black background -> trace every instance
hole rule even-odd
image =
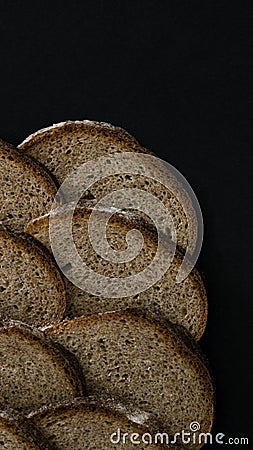
[[[125,128],[143,144],[176,167],[190,182],[201,204],[205,226],[205,238],[199,264],[205,274],[209,295],[209,317],[207,329],[201,343],[212,364],[217,390],[217,408],[214,432],[222,432],[228,436],[251,436],[252,369],[252,165],[253,161],[252,122],[253,45],[251,32],[253,17],[249,2],[191,1],[73,1],[66,5],[60,1],[28,2],[0,2],[1,55],[0,60],[0,137],[17,145],[30,133],[40,128],[68,119],[90,119],[107,121]],[[222,448],[215,444],[209,448]]]

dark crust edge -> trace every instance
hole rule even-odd
[[[0,154],[5,155],[7,158],[10,157],[14,159],[12,160],[22,168],[29,169],[34,176],[38,178],[41,182],[41,186],[46,189],[47,194],[52,197],[52,201],[57,193],[58,187],[58,183],[52,175],[48,169],[47,169],[39,162],[34,158],[24,153],[14,146],[0,139]]]
[[[0,224],[0,235],[3,239],[11,241],[15,245],[22,248],[25,253],[33,254],[36,259],[40,259],[42,266],[47,267],[47,271],[48,275],[51,279],[52,284],[58,283],[59,291],[58,296],[59,296],[57,316],[54,321],[59,321],[63,318],[66,308],[66,289],[63,275],[62,275],[53,258],[49,251],[38,241],[30,235],[23,233],[16,233],[11,230],[6,226]],[[48,324],[52,323],[52,320],[49,319],[45,322],[37,322],[32,325],[42,325],[43,323]]]
[[[205,284],[202,276],[197,267],[194,267],[188,276],[194,285],[195,284],[199,289],[199,294],[200,304],[202,311],[202,317],[195,329],[192,333],[195,339],[199,340],[202,336],[206,328],[208,312],[208,302]],[[155,227],[146,223],[144,219],[128,213],[116,212],[111,219],[114,223],[123,223],[132,227],[137,226],[148,238],[157,242],[157,235]],[[32,233],[39,226],[38,230],[44,227],[48,228],[48,224],[50,213],[31,220],[25,229],[26,233]],[[75,209],[74,218],[80,215],[89,214],[92,210],[92,206],[87,203],[86,206],[83,204]],[[65,210],[71,209],[71,202],[70,204],[66,204],[59,208],[51,211],[52,216],[59,214],[64,214]],[[179,263],[183,260],[184,254],[183,250],[177,246],[175,257]],[[166,245],[171,245],[171,241],[166,236],[162,236]]]
[[[207,379],[209,383],[210,389],[209,395],[210,395],[213,408],[212,412],[209,417],[209,418],[213,424],[214,419],[215,405],[216,404],[215,389],[212,376],[209,370],[209,365],[198,344],[188,332],[185,332],[184,328],[180,326],[176,326],[167,320],[166,320],[147,311],[136,308],[127,308],[127,309],[112,311],[86,316],[79,317],[74,319],[66,319],[60,323],[42,328],[47,333],[52,334],[63,331],[65,326],[71,325],[73,323],[78,323],[85,324],[85,322],[100,321],[108,320],[109,321],[115,318],[124,318],[129,317],[134,321],[142,320],[146,321],[149,325],[154,327],[160,331],[163,335],[171,340],[171,334],[173,337],[173,342],[180,354],[185,355],[190,363],[197,360],[206,374]]]
[[[67,121],[58,123],[39,130],[28,136],[18,147],[19,148],[29,153],[29,149],[46,140],[49,138],[58,138],[58,133],[60,136],[64,133],[71,133],[77,131],[84,130],[85,133],[92,135],[93,131],[101,133],[100,134],[99,138],[108,137],[114,138],[116,143],[122,144],[123,141],[126,146],[129,146],[129,151],[133,151],[136,153],[143,153],[155,156],[155,153],[145,147],[136,140],[136,138],[124,129],[118,126],[115,126],[109,123],[89,120],[75,120],[77,121],[68,120]],[[158,158],[162,164],[158,163],[159,171],[164,174],[165,169],[165,175],[168,169],[164,163],[160,158]],[[87,194],[88,198],[94,197],[92,193],[88,189]],[[194,212],[194,221],[196,218]],[[178,184],[182,186],[181,182]]]
[[[104,122],[94,121],[89,120],[77,121],[67,120],[39,130],[31,134],[26,138],[23,141],[18,147],[19,148],[26,151],[31,147],[39,143],[45,139],[66,131],[71,132],[81,129],[88,133],[92,130],[94,130],[104,136],[108,136],[109,134],[119,141],[123,141],[127,144],[136,149],[141,153],[146,153],[153,154],[151,151],[145,148],[129,133],[124,129],[120,127]]]
[[[5,319],[0,319],[0,339],[2,334],[7,335],[13,334],[25,339],[35,344],[39,343],[43,349],[47,351],[59,364],[62,368],[65,375],[69,380],[73,387],[74,397],[78,397],[86,395],[86,387],[82,369],[81,369],[80,365],[75,356],[64,347],[58,343],[52,341],[42,330],[32,326],[30,326],[20,321],[9,320]]]
[[[35,426],[34,426],[26,419],[22,416],[18,415],[15,411],[13,416],[11,416],[10,412],[0,411],[0,423],[9,431],[15,435],[19,438],[26,441],[27,450],[31,449],[32,450],[38,449],[39,450],[54,450],[54,448],[47,442],[45,438]]]
[[[89,397],[83,398],[77,398],[70,402],[63,402],[52,406],[40,408],[40,409],[31,413],[27,417],[36,425],[38,420],[44,419],[53,414],[61,414],[70,413],[71,411],[78,412],[100,413],[104,415],[108,415],[116,419],[123,424],[122,426],[130,426],[134,428],[136,432],[141,435],[147,432],[155,433],[160,431],[159,430],[157,422],[153,422],[153,417],[149,418],[144,424],[140,424],[128,418],[127,414],[132,413],[128,409],[128,407],[122,404],[115,404],[112,399],[104,399],[96,397]],[[154,444],[157,449],[173,448],[171,446],[159,444]],[[137,410],[139,412],[146,412]]]

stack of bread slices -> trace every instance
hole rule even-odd
[[[157,197],[171,214],[177,237],[177,247],[171,265],[153,285],[134,295],[105,297],[99,290],[89,293],[71,282],[61,271],[53,256],[49,236],[50,216],[59,227],[66,219],[71,204],[59,195],[58,190],[68,175],[83,164],[102,156],[124,152],[152,154],[123,129],[103,123],[86,120],[60,123],[41,130],[28,137],[16,148],[0,139],[1,202],[0,210],[0,447],[4,449],[95,449],[99,450],[124,449],[200,448],[205,440],[200,438],[211,431],[214,413],[214,390],[210,369],[198,343],[205,329],[207,317],[207,297],[202,277],[195,267],[183,282],[178,283],[176,277],[192,230],[188,227],[185,212],[177,197],[154,179],[148,181],[136,173],[108,176],[93,184],[80,201],[73,214],[73,239],[80,256],[92,270],[104,276],[117,278],[130,277],[143,270],[153,260],[158,244],[157,233],[149,219],[137,211],[116,210],[107,224],[107,240],[112,249],[122,253],[126,248],[126,236],[132,229],[139,230],[144,244],[136,258],[120,264],[105,259],[94,250],[89,238],[89,219],[96,203],[113,190],[135,188],[146,191]],[[97,227],[102,226],[112,204],[97,212]],[[164,236],[164,253],[169,247],[171,232],[168,226],[168,237]],[[61,250],[66,255],[70,248],[63,240]],[[50,214],[53,202],[58,204]]]

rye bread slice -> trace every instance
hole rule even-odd
[[[54,450],[45,439],[43,435],[35,429],[30,422],[23,417],[15,415],[13,416],[3,411],[0,411],[0,449],[5,450]]]
[[[182,338],[172,325],[156,318],[149,314],[126,310],[67,320],[59,324],[53,325],[44,329],[54,342],[60,343],[77,357],[84,373],[88,395],[113,398],[116,402],[124,399],[125,403],[129,402],[138,408],[154,415],[160,423],[162,430],[168,432],[171,436],[183,430],[190,432],[189,426],[193,422],[198,422],[202,433],[210,432],[213,420],[214,408],[214,390],[211,378],[208,370],[199,354],[201,350],[195,351],[196,343],[192,345],[190,335],[187,343],[185,331]],[[189,445],[189,448],[199,448],[198,443]]]
[[[61,320],[65,311],[66,305],[66,292],[63,277],[58,267],[47,249],[43,249],[40,243],[27,234],[15,234],[4,227],[0,225],[0,316],[10,319],[20,320],[30,324],[42,325],[47,323],[56,322]]]
[[[32,158],[20,151],[10,144],[5,142],[0,139],[0,175],[1,181],[0,188],[0,221],[13,230],[18,231],[22,231],[27,222],[33,218],[50,210],[52,202],[57,192],[57,188],[53,180],[47,171],[38,163]]]
[[[44,435],[51,444],[62,450],[89,450],[93,449],[100,450],[111,450],[116,448],[122,450],[126,448],[130,450],[137,448],[152,450],[164,450],[172,447],[161,445],[162,439],[155,430],[154,424],[150,418],[150,414],[134,409],[130,410],[121,405],[115,405],[100,400],[88,399],[79,399],[69,403],[59,404],[52,407],[43,408],[39,411],[31,413],[28,418]],[[150,435],[152,440],[150,445]],[[140,441],[139,445],[136,441]]]
[[[123,129],[104,122],[100,122],[87,120],[79,121],[72,121],[68,120],[39,130],[26,138],[18,147],[19,148],[31,155],[43,164],[53,173],[60,184],[64,181],[67,176],[75,169],[85,162],[90,160],[110,153],[123,152],[129,152],[152,153],[140,145],[136,139]]]
[[[160,279],[152,286],[135,295],[128,295],[120,298],[109,296],[105,299],[94,281],[93,291],[85,292],[66,279],[67,299],[67,313],[68,317],[74,317],[130,307],[146,308],[155,313],[183,326],[191,332],[195,339],[199,340],[205,329],[207,317],[207,300],[205,288],[201,277],[196,267],[183,282],[177,283],[176,276],[182,261],[182,256],[178,250],[170,267]],[[73,239],[81,259],[95,272],[108,277],[130,277],[143,271],[153,260],[157,250],[157,236],[155,231],[143,221],[128,213],[117,213],[112,216],[106,229],[108,243],[115,250],[122,252],[127,248],[126,239],[127,233],[134,229],[140,231],[145,242],[139,254],[137,248],[137,242],[131,242],[132,249],[138,256],[126,263],[111,262],[99,256],[95,251],[89,239],[88,224],[92,208],[88,206],[76,208],[73,218]],[[58,229],[56,238],[60,240],[60,247],[63,258],[60,262],[63,272],[68,276],[79,276],[83,279],[82,270],[80,273],[71,266],[72,256],[69,249],[69,241],[61,236],[60,226],[65,220],[71,208],[70,204],[54,210],[51,216]],[[50,249],[49,234],[49,214],[34,220],[26,226],[26,230]],[[102,227],[109,210],[100,210],[96,218],[96,226],[98,230]],[[162,244],[161,258],[166,262],[170,251],[169,244],[167,237]]]
[[[74,357],[61,347],[46,338],[43,333],[20,322],[5,321],[0,323],[0,388],[1,392],[0,403],[0,410],[6,410],[10,409],[26,414],[43,406],[67,400],[73,400],[75,397],[82,396],[84,392],[84,384],[79,367]]]
[[[152,153],[141,145],[134,137],[120,127],[116,127],[107,123],[86,120],[82,121],[66,121],[40,130],[29,136],[19,145],[19,149],[32,156],[42,163],[53,173],[61,185],[66,177],[82,164],[100,157],[116,153],[137,153],[144,156],[143,164],[150,167],[152,177],[143,176],[142,174],[134,173],[134,169],[137,165],[136,161],[131,162],[129,168],[126,167],[126,173],[104,176],[104,163],[101,169],[101,179],[93,183],[89,188],[89,194],[100,200],[113,191],[119,190],[127,188],[137,188],[149,193],[161,201],[170,213],[177,234],[176,238],[178,245],[186,249],[191,234],[191,241],[196,242],[196,218],[193,206],[181,183],[171,169],[157,159],[155,162],[145,160],[145,155]],[[151,213],[152,217],[161,222],[169,236],[172,237],[172,225],[159,218],[155,204],[150,206],[154,208]],[[108,206],[115,206],[111,199]],[[121,198],[122,193],[118,191],[117,196]],[[169,182],[169,188],[164,187]],[[185,207],[188,213],[186,218]],[[142,212],[137,213],[142,216]],[[150,219],[146,215],[146,220]]]

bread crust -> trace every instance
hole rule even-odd
[[[112,136],[115,140],[115,142],[123,142],[130,147],[132,147],[133,151],[137,150],[141,153],[146,153],[153,154],[151,151],[145,148],[129,133],[121,127],[115,126],[105,122],[101,122],[88,120],[79,121],[79,120],[74,121],[70,120],[66,120],[68,121],[58,123],[51,126],[46,127],[37,131],[33,133],[23,140],[23,142],[17,147],[26,151],[31,147],[43,141],[49,137],[58,136],[60,131],[64,134],[66,132],[73,132],[82,130],[84,133],[86,132],[90,134],[94,133],[95,134],[99,133],[101,136]]]
[[[203,334],[206,326],[208,313],[208,304],[206,291],[204,283],[200,273],[195,266],[187,278],[198,288],[199,302],[200,319],[192,332],[196,340],[199,340]],[[137,227],[148,240],[157,243],[157,233],[155,228],[145,222],[142,218],[128,212],[121,211],[114,214],[111,219],[111,223],[121,226],[122,222],[131,228]],[[26,232],[32,234],[38,239],[40,239],[40,235],[43,234],[48,237],[49,224],[50,214],[46,214],[30,222],[25,229]],[[84,216],[87,220],[92,210],[92,205],[88,203],[87,203],[86,207],[83,203],[82,206],[75,209],[74,214],[74,220],[81,221]],[[59,214],[59,220],[63,220],[69,210],[73,209],[73,204],[67,204],[59,208],[52,210],[51,215],[55,218]],[[182,261],[184,255],[182,250],[178,246],[174,258],[174,259],[179,266]],[[170,240],[167,236],[163,235],[161,238],[162,243],[168,248],[172,244]],[[100,214],[107,213],[111,211],[109,208],[100,209]]]
[[[53,181],[52,176],[46,168],[40,163],[31,156],[24,153],[19,150],[14,146],[0,139],[0,157],[5,157],[6,159],[10,159],[14,163],[21,168],[22,171],[26,170],[30,170],[34,177],[38,178],[43,188],[47,193],[53,200],[58,190],[58,187],[55,181]]]
[[[41,264],[50,280],[52,285],[57,285],[58,299],[57,311],[54,318],[49,319],[43,322],[39,321],[37,323],[38,325],[60,321],[63,317],[66,307],[66,289],[64,280],[63,276],[57,266],[55,262],[50,254],[47,249],[44,248],[40,242],[35,240],[32,236],[25,233],[16,233],[11,230],[7,227],[0,224],[0,239],[5,240],[8,245],[12,245],[16,247],[21,249],[25,253],[34,256],[35,260]]]
[[[60,184],[79,166],[84,163],[100,157],[115,153],[117,154],[132,153],[145,155],[153,155],[153,158],[145,158],[142,162],[151,174],[151,185],[147,190],[151,189],[153,195],[166,205],[173,217],[173,224],[176,225],[177,239],[182,247],[186,250],[188,243],[192,253],[197,240],[198,219],[192,201],[185,189],[182,180],[171,167],[159,158],[154,158],[154,154],[138,142],[135,138],[122,128],[114,126],[108,123],[85,120],[81,121],[74,121],[68,120],[40,130],[27,137],[19,146],[21,150],[33,156],[47,166],[57,178]],[[122,185],[121,178],[115,173],[108,182],[108,176],[103,180],[98,180],[84,193],[84,197],[89,196],[99,199],[111,191],[111,184],[116,183],[115,190],[121,189]],[[139,187],[145,191],[145,187],[142,183],[140,174],[133,173],[133,181],[129,183],[125,179],[122,187]],[[71,191],[66,194],[70,200],[74,197]],[[163,184],[167,194],[163,193]],[[129,171],[132,173],[132,166]]]
[[[34,216],[48,212],[55,197],[60,204],[63,200],[59,193],[57,194],[58,188],[56,180],[43,165],[27,154],[0,139],[0,162],[3,163],[3,172],[8,174],[16,171],[19,175],[19,183],[11,179],[13,192],[16,192],[15,206],[13,198],[10,199],[4,195],[6,187],[3,177],[2,188],[2,203],[0,209],[0,223],[7,225],[15,231],[22,231],[25,223]],[[21,182],[25,184],[21,188],[25,189],[26,183],[31,182],[32,187],[28,188],[34,194],[37,188],[40,192],[36,198],[38,207],[35,208],[36,212],[33,211],[35,195],[31,205],[27,200],[23,190],[20,196],[18,192],[21,186]],[[43,205],[48,205],[47,212]],[[28,209],[24,208],[22,202],[23,202]]]
[[[90,326],[96,325],[95,329],[99,329],[99,323],[108,322],[108,328],[112,322],[120,322],[120,320],[127,320],[128,325],[132,320],[141,326],[144,321],[148,329],[152,329],[164,337],[168,344],[184,361],[186,367],[194,369],[201,378],[202,384],[205,383],[205,394],[210,406],[207,417],[205,415],[205,429],[201,430],[204,432],[210,432],[214,418],[215,406],[215,391],[212,377],[207,366],[205,358],[200,348],[190,335],[180,328],[175,326],[169,322],[146,311],[142,311],[138,309],[127,309],[120,310],[72,319],[67,319],[60,323],[48,327],[44,327],[43,330],[54,338],[54,335],[69,333],[74,334],[74,330],[84,331],[87,324]],[[88,386],[88,393],[91,394]],[[166,431],[163,426],[163,431]]]
[[[94,414],[100,414],[106,417],[111,417],[118,421],[120,426],[125,430],[131,426],[141,437],[145,432],[154,433],[159,432],[159,426],[152,416],[152,415],[144,411],[140,411],[133,407],[129,409],[129,406],[122,404],[116,404],[113,399],[103,399],[91,396],[84,398],[77,398],[70,402],[64,402],[51,406],[42,408],[29,414],[28,419],[35,424],[44,419],[54,419],[62,414],[70,414],[73,412],[80,412]],[[165,450],[172,447],[170,445],[156,444],[155,447],[159,450]],[[144,419],[142,424],[134,421],[134,414]]]
[[[16,411],[12,417],[9,413],[4,411],[0,411],[0,427],[7,430],[9,432],[23,443],[25,440],[26,449],[29,450],[54,450],[45,439],[43,435],[27,420],[23,416],[17,415]]]
[[[54,342],[39,329],[33,326],[30,326],[22,322],[4,319],[0,321],[0,341],[2,336],[15,336],[29,342],[31,344],[39,344],[43,350],[47,352],[62,370],[64,374],[64,377],[70,381],[73,389],[73,398],[82,396],[86,394],[86,389],[85,382],[82,371],[78,362],[74,355],[65,348],[59,344]]]
[[[63,332],[65,328],[71,328],[72,325],[77,325],[81,328],[85,327],[85,323],[91,322],[95,323],[114,320],[128,317],[132,320],[137,321],[144,321],[152,327],[156,328],[162,335],[171,340],[173,336],[173,342],[178,351],[190,361],[197,358],[201,363],[212,386],[213,384],[213,380],[209,370],[209,363],[206,357],[203,353],[199,344],[194,340],[189,332],[183,327],[172,323],[168,320],[161,316],[156,315],[147,310],[136,308],[127,308],[123,310],[109,311],[108,312],[79,317],[72,319],[67,318],[57,324],[52,324],[41,328],[41,330],[47,332],[55,334]],[[213,391],[213,399],[216,397]]]

